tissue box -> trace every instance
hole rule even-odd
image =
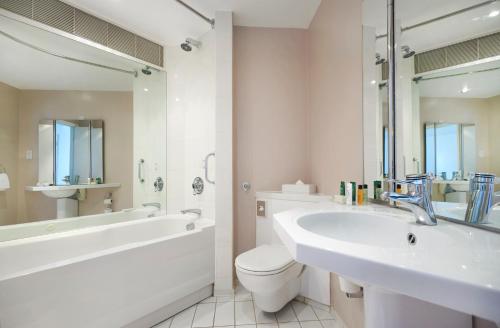
[[[309,194],[315,194],[316,192],[316,185],[314,184],[283,184],[282,187],[282,192],[285,193],[290,193]]]

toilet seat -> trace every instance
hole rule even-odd
[[[270,275],[275,275],[287,270],[296,263],[289,253],[285,246],[281,245],[263,245],[239,255],[236,259],[235,264],[237,269],[241,272],[251,275],[265,276]]]

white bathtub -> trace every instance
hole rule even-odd
[[[187,232],[186,227],[193,217],[178,215],[169,215],[70,231],[4,242],[0,243],[0,328],[23,327],[73,327],[147,327],[202,299],[210,294],[214,278],[214,224],[212,220],[202,219],[195,221],[195,229]]]
[[[0,242],[11,240],[31,237],[72,230],[90,227],[94,226],[111,224],[145,218],[154,216],[158,210],[154,207],[145,207],[134,209],[128,209],[117,212],[76,217],[72,218],[54,219],[12,225],[0,226]]]

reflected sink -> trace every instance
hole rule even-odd
[[[412,213],[386,207],[374,205],[355,207],[322,204],[320,209],[298,209],[277,214],[274,221],[274,229],[297,262],[321,268],[356,281],[365,287],[380,288],[455,310],[500,322],[500,312],[498,308],[500,301],[500,234],[439,220],[437,226],[425,226],[416,224]]]
[[[53,198],[59,199],[62,198],[67,198],[73,196],[77,191],[77,189],[63,189],[61,190],[41,190],[41,193],[48,197]]]

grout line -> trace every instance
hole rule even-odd
[[[200,303],[198,303],[195,305],[195,309],[192,320],[191,321],[191,328],[193,327],[195,318],[196,316],[196,314],[198,306]]]

